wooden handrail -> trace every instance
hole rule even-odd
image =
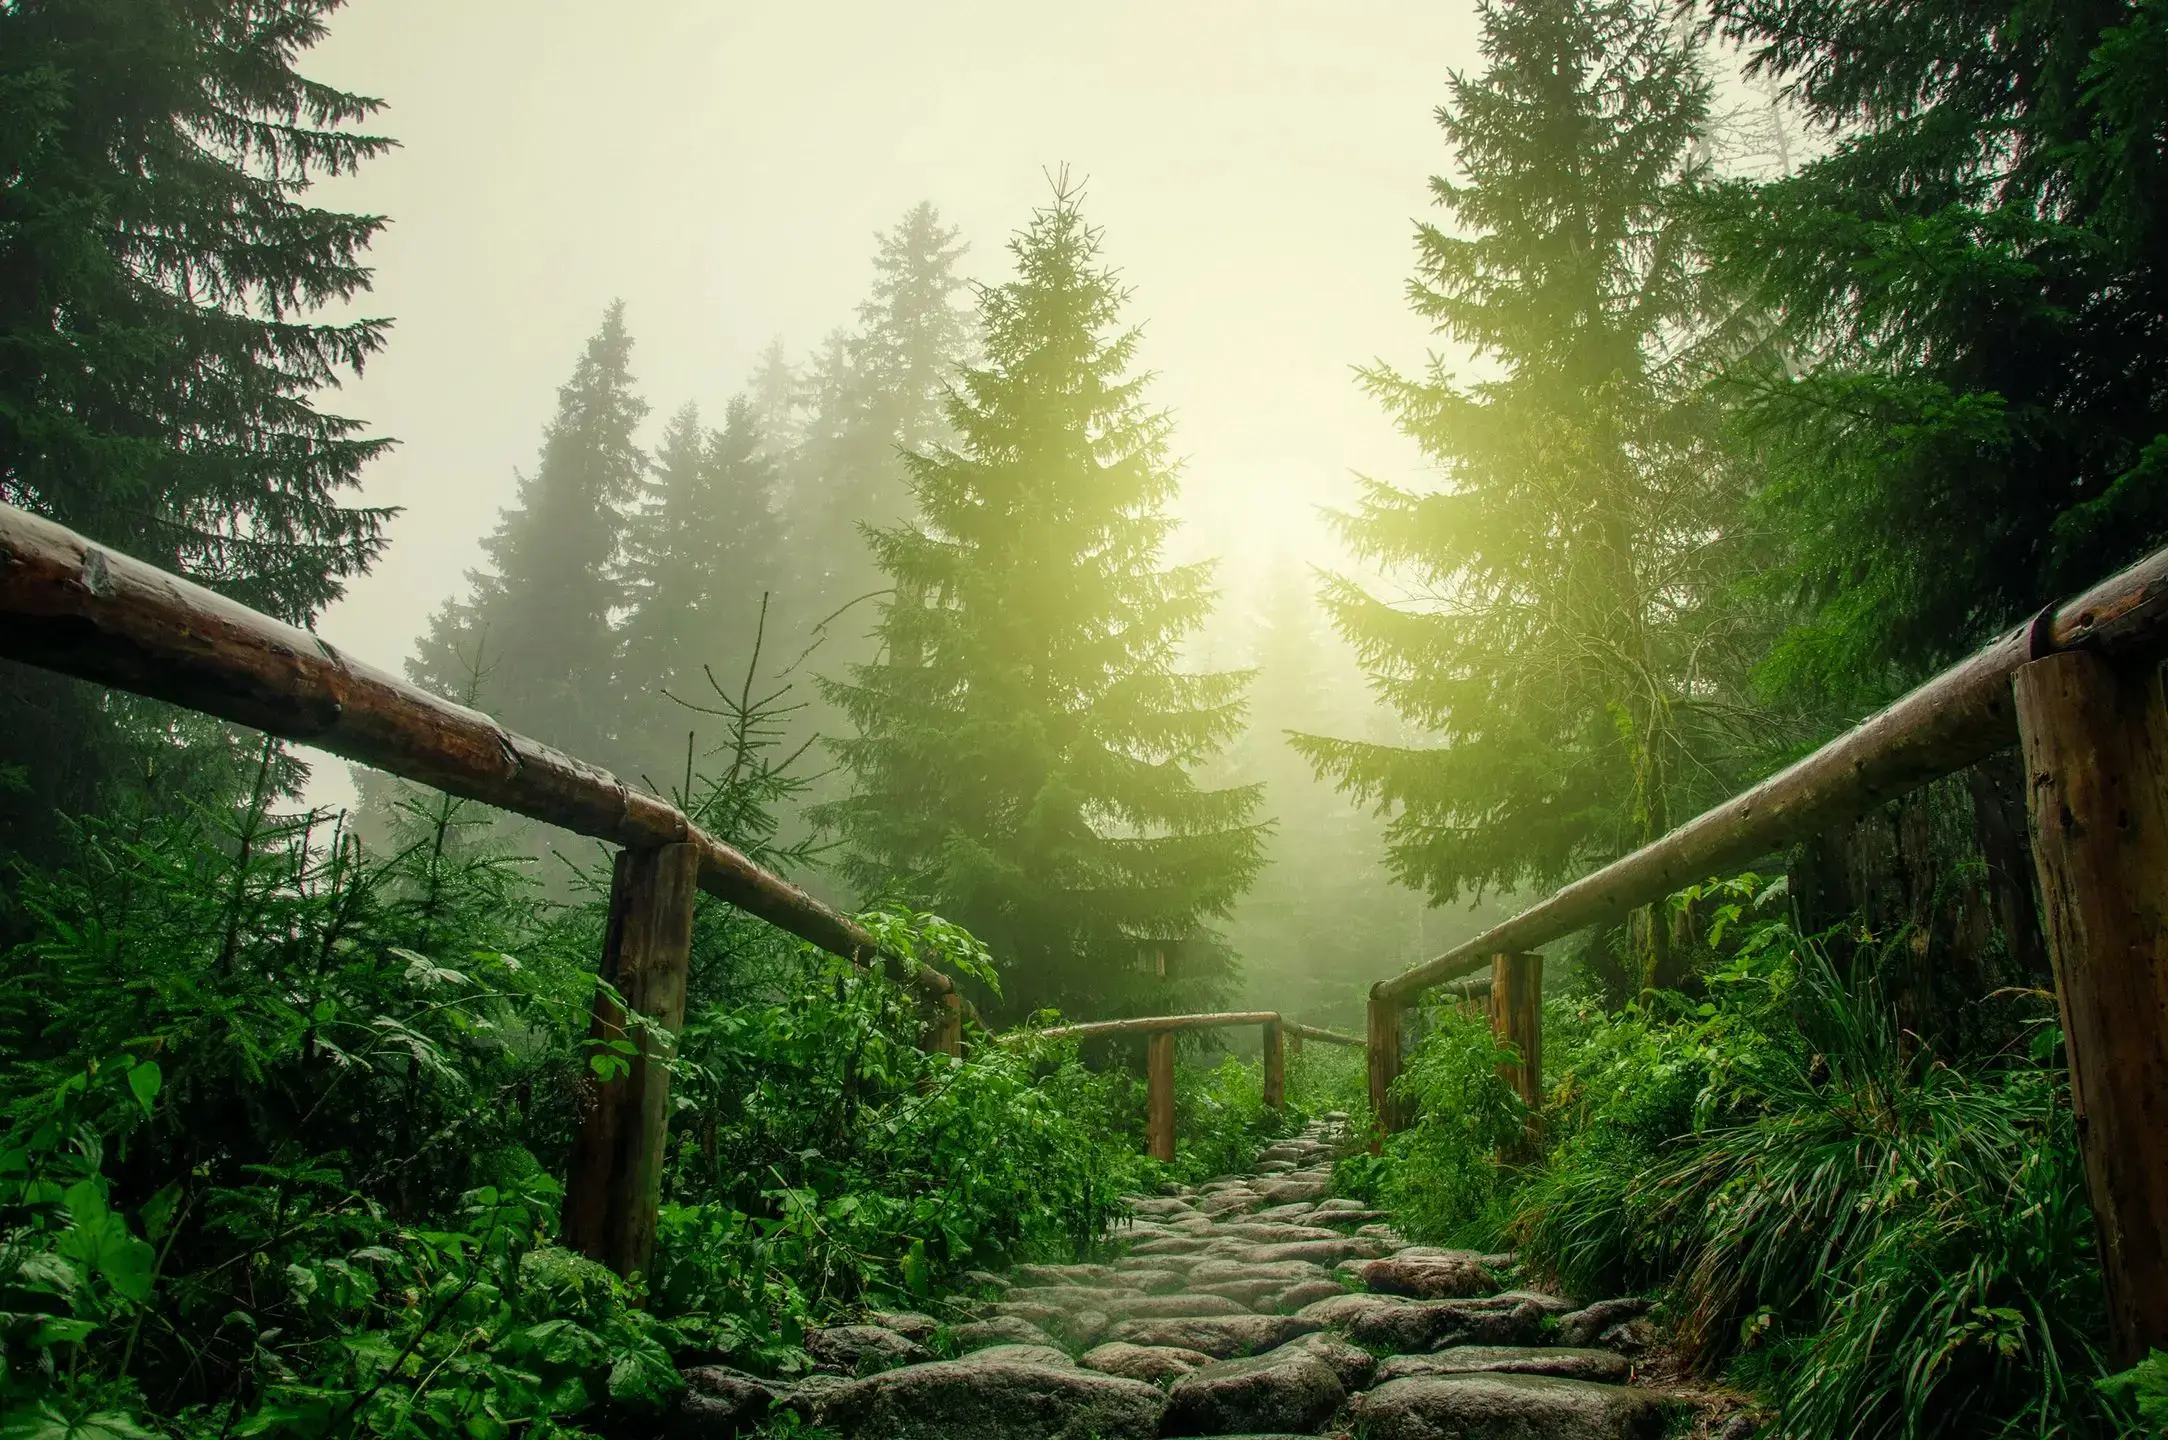
[[[2085,649],[2113,656],[2150,651],[2168,638],[2168,549],[2164,549],[2020,626],[1791,766],[1462,944],[1372,987],[1374,1001],[1399,1005],[1431,987],[1487,966],[1495,955],[1529,951],[1590,926],[1612,922],[1711,875],[1723,873],[1985,758],[2017,742],[2010,680],[2019,667],[2054,653]]]
[[[1286,1031],[1289,1035],[1317,1042],[1359,1048],[1365,1047],[1366,1042],[1363,1038],[1319,1027],[1287,1022]]]
[[[1086,1038],[1104,1035],[1145,1033],[1279,1023],[1286,1034],[1324,1043],[1360,1047],[1366,1043],[1362,1038],[1286,1020],[1280,1011],[1210,1012],[1167,1016],[1143,1017],[1004,1032],[995,1039],[1004,1043],[1035,1037],[1054,1038]]]
[[[263,615],[200,586],[93,542],[52,521],[0,503],[0,655],[108,686],[185,706],[442,790],[618,845],[643,849],[683,842],[699,848],[699,888],[833,954],[864,964],[882,963],[896,979],[936,996],[955,991],[945,974],[883,953],[865,928],[696,826],[673,805],[464,707],[346,656],[313,633]]]

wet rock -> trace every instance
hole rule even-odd
[[[1196,1207],[1200,1214],[1214,1219],[1260,1208],[1267,1202],[1256,1192],[1244,1188],[1221,1191],[1202,1197]],[[1284,1199],[1310,1198],[1289,1196]]]
[[[1212,1242],[1204,1236],[1174,1235],[1141,1242],[1131,1247],[1130,1255],[1150,1257],[1195,1255],[1209,1248]]]
[[[1368,1352],[1328,1332],[1320,1331],[1301,1336],[1271,1353],[1301,1352],[1320,1360],[1334,1370],[1344,1390],[1350,1393],[1367,1388],[1372,1384],[1379,1365],[1378,1359]]]
[[[1653,1301],[1640,1297],[1626,1297],[1595,1302],[1584,1308],[1559,1317],[1556,1339],[1559,1344],[1570,1346],[1587,1346],[1615,1324],[1643,1315],[1652,1307]]]
[[[1306,1261],[1250,1262],[1220,1258],[1212,1258],[1198,1262],[1189,1272],[1190,1285],[1200,1287],[1229,1283],[1270,1280],[1285,1284],[1328,1278],[1328,1272],[1322,1267]]]
[[[1051,1284],[1020,1287],[1009,1293],[1008,1303],[1037,1305],[1062,1309],[1101,1308],[1117,1300],[1142,1298],[1144,1291],[1128,1285],[1088,1286],[1065,1284]]]
[[[751,1431],[767,1419],[780,1393],[779,1388],[764,1380],[723,1366],[701,1366],[684,1371],[686,1387],[663,1424],[664,1434],[671,1440],[713,1440]]]
[[[1185,1270],[1170,1268],[1138,1268],[1124,1270],[1118,1275],[1122,1286],[1142,1291],[1147,1295],[1179,1294],[1189,1286],[1189,1278]]]
[[[1578,1302],[1546,1292],[1522,1289],[1501,1292],[1494,1298],[1500,1301],[1525,1302],[1534,1304],[1545,1316],[1562,1316],[1579,1308]]]
[[[1407,1377],[1391,1381],[1354,1398],[1349,1407],[1367,1440],[1594,1440],[1653,1440],[1663,1428],[1662,1405],[1646,1392],[1555,1377],[1519,1374],[1480,1373]]]
[[[925,1348],[901,1334],[881,1326],[868,1324],[824,1327],[807,1332],[804,1346],[819,1370],[846,1375],[863,1375],[931,1358]]]
[[[1488,1294],[1497,1288],[1495,1280],[1478,1262],[1474,1254],[1467,1252],[1428,1255],[1402,1254],[1367,1262],[1358,1272],[1366,1289],[1378,1293],[1402,1295],[1418,1299],[1454,1299]]]
[[[1626,1382],[1632,1369],[1626,1360],[1609,1350],[1550,1347],[1455,1346],[1430,1354],[1391,1357],[1378,1367],[1374,1383],[1381,1384],[1408,1376],[1471,1373],[1511,1373],[1545,1375],[1611,1384]]]
[[[1298,1312],[1309,1305],[1345,1292],[1342,1286],[1331,1280],[1308,1280],[1285,1287],[1273,1293],[1259,1308],[1266,1308],[1285,1313]]]
[[[1197,1350],[1219,1359],[1231,1359],[1270,1351],[1303,1334],[1322,1328],[1317,1321],[1298,1316],[1240,1315],[1236,1316],[1130,1321],[1116,1325],[1108,1338],[1139,1345],[1164,1346]]]
[[[982,1364],[996,1364],[1007,1363],[1069,1366],[1075,1363],[1066,1352],[1049,1346],[1024,1344],[1004,1344],[989,1347],[958,1357],[957,1363]]]
[[[956,1326],[948,1332],[950,1342],[959,1354],[1001,1344],[1020,1344],[1054,1346],[1054,1337],[1039,1327],[1017,1316],[1007,1315]]]
[[[1345,1395],[1336,1372],[1321,1360],[1303,1352],[1278,1349],[1272,1353],[1208,1365],[1178,1379],[1170,1392],[1160,1432],[1168,1436],[1221,1436],[1248,1431],[1314,1432],[1341,1404]]]
[[[940,1322],[933,1317],[919,1312],[899,1311],[869,1313],[865,1322],[891,1330],[921,1345],[927,1344],[939,1328]]]
[[[982,1270],[972,1270],[965,1273],[963,1277],[965,1284],[976,1290],[986,1290],[1005,1292],[1011,1288],[1014,1283],[1005,1276]]]
[[[1303,1261],[1322,1266],[1328,1266],[1350,1258],[1377,1259],[1386,1252],[1381,1242],[1358,1236],[1338,1236],[1328,1240],[1314,1240],[1252,1246],[1230,1257],[1261,1263]]]
[[[1085,1368],[1165,1387],[1193,1370],[1214,1363],[1213,1357],[1198,1351],[1166,1346],[1143,1346],[1119,1342],[1111,1342],[1093,1348],[1079,1358],[1078,1363]]]
[[[1253,1220],[1219,1225],[1216,1232],[1223,1237],[1259,1243],[1287,1243],[1311,1240],[1339,1240],[1345,1238],[1336,1231],[1321,1227],[1283,1223],[1268,1223]]]
[[[1074,1351],[1096,1344],[1105,1334],[1113,1322],[1107,1314],[1098,1310],[1083,1309],[1063,1312],[1060,1318],[1045,1328],[1061,1343]]]
[[[1153,1385],[1067,1365],[952,1361],[906,1367],[852,1382],[830,1394],[817,1408],[816,1422],[848,1440],[1154,1440],[1166,1399]]]
[[[1289,1281],[1276,1277],[1231,1280],[1193,1286],[1195,1293],[1219,1296],[1238,1303],[1245,1309],[1280,1308],[1268,1306],[1263,1302],[1289,1288]],[[1299,1284],[1316,1282],[1295,1282]]]
[[[1654,1349],[1658,1340],[1657,1328],[1645,1315],[1614,1324],[1602,1332],[1597,1338],[1596,1344],[1628,1357],[1639,1357]]]
[[[1196,1213],[1187,1200],[1171,1197],[1133,1197],[1127,1202],[1132,1212],[1139,1216],[1165,1219],[1190,1215]]]
[[[1252,1314],[1250,1307],[1221,1294],[1177,1293],[1172,1295],[1147,1296],[1111,1301],[1106,1307],[1106,1314],[1114,1322],[1137,1319],[1159,1319]]]
[[[1373,1313],[1407,1308],[1417,1303],[1403,1297],[1374,1295],[1355,1292],[1344,1292],[1303,1306],[1297,1313],[1315,1320],[1325,1328],[1344,1331],[1359,1319]]]
[[[1017,1285],[1023,1287],[1070,1286],[1087,1286],[1106,1282],[1114,1276],[1113,1266],[1104,1264],[1026,1264],[1016,1266],[1011,1273]]]

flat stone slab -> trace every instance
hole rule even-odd
[[[958,1358],[955,1363],[984,1364],[1017,1363],[1062,1366],[1073,1366],[1076,1362],[1064,1351],[1050,1346],[1026,1344],[1002,1344],[971,1352]]]
[[[1102,1309],[1117,1300],[1143,1297],[1144,1292],[1139,1288],[1123,1284],[1110,1284],[1103,1286],[1088,1286],[1067,1284],[1021,1286],[1009,1292],[1004,1303],[1017,1303],[1066,1309]]]
[[[1333,1369],[1345,1391],[1351,1393],[1371,1387],[1379,1368],[1379,1361],[1374,1355],[1328,1332],[1320,1331],[1304,1335],[1269,1353],[1276,1354],[1299,1352],[1320,1360]]]
[[[1273,1350],[1293,1339],[1322,1328],[1318,1322],[1301,1316],[1243,1315],[1239,1316],[1127,1321],[1115,1326],[1108,1338],[1137,1345],[1168,1346],[1201,1351],[1217,1359],[1232,1359]]]
[[[1340,1406],[1345,1396],[1336,1371],[1313,1355],[1281,1348],[1267,1354],[1217,1363],[1193,1371],[1174,1382],[1160,1432],[1167,1436],[1220,1436],[1245,1431],[1315,1432]]]
[[[1237,1300],[1223,1295],[1196,1293],[1177,1293],[1167,1295],[1141,1296],[1110,1301],[1105,1305],[1105,1315],[1114,1323],[1138,1319],[1163,1319],[1254,1314],[1252,1307]]]
[[[931,1358],[922,1345],[893,1330],[877,1325],[868,1324],[821,1327],[806,1333],[805,1349],[820,1370],[847,1375],[861,1375]]]
[[[1664,1427],[1663,1406],[1647,1392],[1576,1380],[1526,1374],[1468,1373],[1395,1379],[1353,1398],[1349,1408],[1366,1440],[1655,1440]]]
[[[1214,1363],[1213,1357],[1198,1351],[1162,1346],[1143,1346],[1119,1342],[1112,1342],[1092,1348],[1076,1362],[1085,1368],[1165,1387],[1194,1370]]]
[[[965,1352],[1002,1344],[1055,1345],[1054,1337],[1039,1327],[1020,1317],[1008,1315],[956,1326],[947,1333],[956,1351]]]
[[[813,1421],[849,1440],[1155,1440],[1166,1398],[1152,1385],[1069,1365],[963,1360],[910,1366],[843,1384],[814,1406]]]
[[[1496,1290],[1496,1279],[1481,1266],[1474,1253],[1429,1256],[1402,1254],[1368,1261],[1358,1272],[1364,1287],[1372,1292],[1401,1295],[1419,1299],[1454,1299],[1490,1294]]]
[[[1622,1384],[1631,1376],[1631,1362],[1611,1350],[1561,1347],[1455,1346],[1429,1354],[1392,1357],[1379,1365],[1373,1383],[1380,1384],[1409,1376],[1466,1373],[1511,1373],[1545,1375],[1610,1384]]]

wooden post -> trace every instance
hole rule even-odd
[[[1531,1152],[1537,1135],[1541,1094],[1541,993],[1543,957],[1535,953],[1495,955],[1493,960],[1489,1008],[1490,1023],[1496,1039],[1515,1048],[1519,1055],[1518,1063],[1499,1067],[1499,1077],[1511,1086],[1529,1108],[1528,1127],[1522,1148],[1523,1154]]]
[[[1153,1158],[1170,1163],[1175,1159],[1174,1037],[1171,1030],[1151,1031],[1148,1038],[1148,1149]]]
[[[584,1078],[586,1109],[573,1145],[563,1219],[564,1244],[628,1277],[646,1270],[653,1246],[669,1112],[667,1052],[643,1034],[625,1072],[601,1082],[590,1071]],[[682,1025],[693,916],[702,852],[696,843],[620,850],[615,862],[600,978],[612,984],[632,1009],[674,1035]],[[598,992],[590,1034],[595,1040],[620,1040],[627,1035],[626,1016]]]
[[[1285,1046],[1283,1026],[1279,1019],[1264,1023],[1262,1030],[1263,1057],[1262,1062],[1263,1105],[1276,1112],[1285,1108]]]
[[[953,992],[926,996],[925,1024],[920,1047],[927,1052],[959,1056],[962,1052],[962,998]]]
[[[1383,1138],[1401,1127],[1400,1104],[1391,1094],[1392,1083],[1399,1077],[1401,1065],[1400,1008],[1394,1001],[1382,996],[1374,985],[1368,1007],[1367,1050],[1370,1099],[1373,1116],[1372,1154],[1380,1153]]]
[[[2118,665],[2083,651],[2053,655],[2020,667],[2012,681],[2028,784],[2034,854],[2070,1066],[2072,1098],[2092,1209],[2098,1225],[2114,1366],[2134,1365],[2154,1347],[2168,1346],[2168,716],[2158,664]]]

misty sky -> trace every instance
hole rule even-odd
[[[388,557],[323,619],[324,633],[381,664],[396,661],[466,567],[535,452],[558,387],[611,297],[625,298],[654,424],[687,398],[719,411],[772,336],[802,354],[849,316],[869,283],[873,234],[929,197],[972,243],[968,273],[999,279],[1005,238],[1048,193],[1043,171],[1065,163],[1089,179],[1088,206],[1129,283],[1187,467],[1184,552],[1330,559],[1313,507],[1344,495],[1349,469],[1404,474],[1413,456],[1350,381],[1348,365],[1377,355],[1419,360],[1427,340],[1404,304],[1411,224],[1443,152],[1431,115],[1449,67],[1476,62],[1470,5],[1134,3],[738,4],[696,0],[351,0],[309,71],[389,101],[380,126],[403,147],[320,197],[394,218],[374,252],[378,280],[369,310],[397,319],[389,351],[332,403],[402,442],[369,472],[367,499],[404,507]]]

